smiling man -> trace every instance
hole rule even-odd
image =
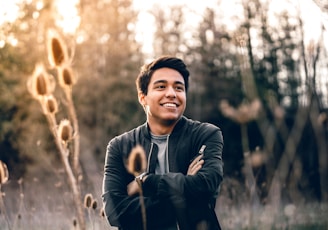
[[[195,121],[187,118],[183,115],[186,107],[189,73],[183,61],[175,57],[163,56],[142,67],[136,81],[139,101],[146,113],[147,121],[138,127],[111,140],[107,147],[103,184],[103,200],[105,215],[111,226],[115,226],[123,230],[136,230],[140,229],[157,230],[219,230],[220,226],[215,211],[215,204],[223,174],[223,163],[222,159],[223,139],[220,129],[212,124]],[[141,183],[146,213],[146,226],[143,225],[142,210],[140,203],[139,187],[134,176],[128,173],[125,164],[133,148],[140,145],[144,148],[148,161],[146,170],[138,179]]]

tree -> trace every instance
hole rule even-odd
[[[32,1],[28,3],[21,3],[21,12],[16,20],[11,23],[5,23],[1,25],[1,32],[4,33],[5,43],[4,47],[0,48],[0,53],[2,62],[0,67],[1,77],[0,81],[3,89],[1,95],[1,114],[6,115],[1,118],[1,135],[4,139],[1,138],[1,157],[8,162],[9,170],[15,169],[11,174],[13,178],[21,177],[26,170],[36,163],[42,161],[42,158],[37,157],[37,153],[45,151],[52,145],[40,140],[39,135],[47,137],[45,128],[43,125],[45,122],[38,113],[37,105],[33,104],[26,90],[26,80],[34,65],[37,59],[45,57],[43,50],[43,39],[44,27],[40,25],[48,23],[46,15],[49,13],[49,5],[44,5],[43,9],[36,9],[37,1]],[[42,20],[39,25],[36,20]],[[32,122],[36,126],[31,126]]]
[[[109,139],[118,134],[128,130],[136,124],[143,121],[143,111],[137,100],[137,93],[135,87],[135,78],[143,61],[143,57],[141,53],[141,46],[135,41],[135,26],[137,14],[132,7],[132,1],[128,0],[94,1],[86,1],[81,1],[81,25],[75,35],[75,39],[82,38],[83,42],[76,46],[75,58],[76,62],[74,64],[78,72],[79,78],[78,89],[75,93],[75,97],[78,113],[78,118],[82,125],[81,130],[84,140],[81,144],[86,154],[90,154],[95,153],[99,158],[102,165],[106,145]]]

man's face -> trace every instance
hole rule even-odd
[[[186,107],[186,98],[185,83],[183,78],[181,74],[177,71],[173,69],[167,68],[160,68],[154,72],[149,83],[148,87],[148,91],[147,96],[139,92],[139,100],[141,104],[145,107],[147,115],[148,121],[151,124],[169,125],[176,122],[183,114]]]

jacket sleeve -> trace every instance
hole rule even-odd
[[[169,197],[169,199],[173,204],[177,219],[182,229],[194,229],[189,226],[194,226],[198,223],[204,220],[209,221],[210,217],[215,215],[214,212],[215,201],[218,195],[219,187],[223,177],[223,164],[222,160],[223,140],[221,130],[211,125],[208,129],[200,130],[196,132],[199,135],[192,142],[196,144],[193,149],[196,152],[190,156],[194,156],[198,153],[199,149],[202,145],[206,145],[206,148],[204,152],[204,163],[201,169],[194,175],[185,175],[180,172],[172,173],[172,172],[162,175],[149,175],[144,184],[145,191],[150,191],[155,192],[157,197]],[[178,154],[187,154],[184,149],[178,149]],[[215,217],[211,222],[218,221]],[[185,163],[189,165],[190,159]]]
[[[139,195],[132,196],[128,196],[127,191],[127,186],[134,178],[132,175],[128,174],[124,165],[123,153],[121,152],[117,139],[113,139],[109,144],[107,148],[104,170],[103,187],[102,196],[105,215],[111,226],[121,227],[125,229],[142,229],[142,219]],[[143,197],[147,212],[147,227],[156,229],[156,226],[165,226],[174,223],[174,215],[172,212],[172,206],[168,199],[164,197],[158,198],[149,196],[151,197]]]
[[[223,141],[222,133],[219,128],[206,123],[205,127],[195,131],[197,135],[192,142],[195,143],[194,153],[191,155],[194,156],[198,153],[199,149],[202,145],[206,145],[203,158],[204,160],[204,164],[200,170],[194,175],[185,175],[181,173],[170,173],[160,176],[156,175],[152,175],[145,181],[144,187],[147,187],[146,190],[156,191],[157,196],[170,196],[174,195],[174,198],[180,197],[180,199],[192,200],[193,203],[198,202],[207,204],[207,201],[212,201],[217,197],[220,185],[223,178],[223,163],[222,159]],[[189,160],[186,164],[190,164]],[[179,151],[185,151],[180,149]]]
[[[198,153],[200,146],[205,145],[206,147],[203,154],[204,163],[201,169],[193,176],[186,176],[186,179],[184,183],[185,194],[188,198],[193,199],[199,199],[199,197],[205,197],[216,198],[218,194],[219,187],[222,181],[223,177],[223,161],[222,157],[223,145],[223,138],[221,130],[217,127],[206,123],[204,128],[199,131],[199,136],[195,137],[199,140],[195,141],[198,145],[196,150],[194,154]]]

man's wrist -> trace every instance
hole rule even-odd
[[[147,172],[144,172],[142,173],[134,178],[136,179],[134,180],[138,180],[142,182],[143,184],[144,180],[148,174]]]

